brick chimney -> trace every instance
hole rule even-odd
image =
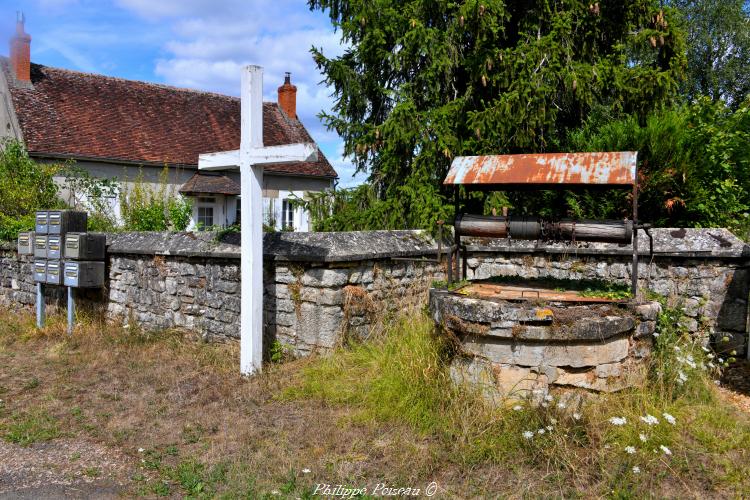
[[[278,88],[278,104],[290,119],[297,119],[296,108],[296,99],[297,87],[291,84],[290,79],[290,73],[286,71],[285,76],[284,84]]]
[[[10,39],[10,62],[13,73],[17,81],[22,82],[30,83],[31,79],[30,74],[30,50],[31,36],[26,33],[24,29],[25,19],[24,14],[19,12],[17,15],[16,34]]]

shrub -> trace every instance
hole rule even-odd
[[[12,240],[17,238],[18,232],[33,229],[36,210],[61,207],[62,203],[57,196],[58,189],[52,177],[63,168],[56,164],[46,164],[38,163],[32,160],[21,143],[15,140],[4,140],[0,146],[0,240]]]
[[[121,215],[124,223],[124,229],[130,231],[164,231],[169,230],[182,231],[186,229],[190,222],[192,211],[192,206],[188,199],[182,197],[176,193],[168,185],[169,169],[165,166],[160,175],[158,187],[154,188],[144,182],[142,170],[138,175],[130,188],[124,187],[120,194]]]

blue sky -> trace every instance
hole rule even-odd
[[[292,82],[298,87],[298,115],[340,175],[340,186],[350,186],[361,182],[362,176],[353,179],[353,167],[341,155],[343,149],[341,141],[335,133],[327,131],[316,116],[322,110],[331,109],[330,90],[319,83],[323,78],[315,67],[309,52],[310,46],[322,47],[326,55],[339,55],[343,49],[327,18],[321,12],[310,12],[304,0],[276,0],[270,1],[232,0],[0,0],[0,39],[8,41],[14,31],[16,11],[21,10],[26,14],[26,31],[32,36],[31,55],[33,62],[62,68],[238,95],[240,68],[246,64],[258,64],[264,67],[264,92],[266,100],[276,100],[276,89],[283,81],[284,71],[292,71]],[[0,53],[8,55],[7,42]]]

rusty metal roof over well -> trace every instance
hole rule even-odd
[[[635,181],[637,152],[592,152],[588,153],[559,153],[455,157],[444,183],[446,185],[564,185],[598,185],[621,186],[633,185]]]

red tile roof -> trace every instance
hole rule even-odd
[[[33,155],[57,155],[81,159],[99,159],[151,164],[198,166],[198,154],[239,149],[240,137],[240,99],[230,96],[84,73],[32,64],[31,71],[32,87],[17,85],[9,74],[7,57],[1,63],[10,87],[12,99],[28,151]],[[286,116],[276,103],[263,103],[264,126],[263,137],[265,145],[279,145],[300,142],[314,142],[302,124]],[[337,174],[320,150],[318,161],[265,166],[265,171],[284,174],[335,178]]]
[[[194,174],[178,191],[183,194],[209,194],[240,195],[241,189],[239,185],[232,179],[216,172],[205,172],[199,171]]]

